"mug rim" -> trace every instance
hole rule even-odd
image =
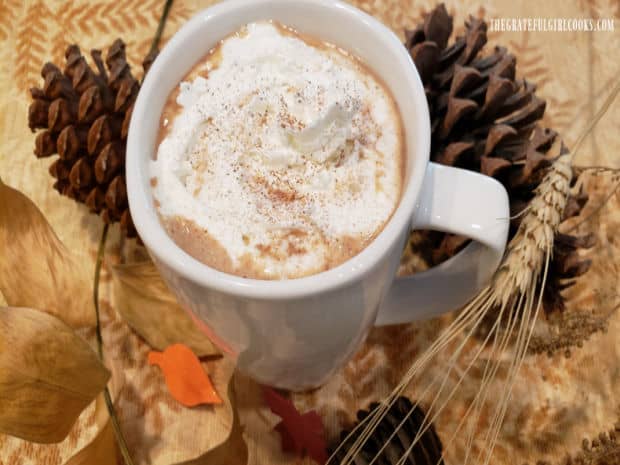
[[[152,65],[143,82],[132,112],[127,142],[126,178],[129,207],[136,230],[155,261],[160,261],[179,275],[197,284],[226,293],[256,299],[293,299],[335,290],[359,280],[383,261],[405,225],[411,225],[428,163],[430,151],[430,120],[426,98],[420,76],[409,53],[395,34],[379,20],[351,5],[337,0],[227,0],[203,10],[196,14],[177,31],[165,46]],[[361,21],[378,39],[378,46],[387,46],[397,53],[401,67],[398,71],[411,87],[415,105],[421,109],[414,126],[418,142],[415,154],[411,155],[412,147],[406,147],[407,163],[411,172],[402,192],[397,208],[379,234],[359,253],[337,266],[318,273],[298,278],[275,280],[265,280],[246,278],[220,271],[205,264],[190,255],[177,245],[167,233],[156,212],[148,203],[152,198],[149,176],[141,167],[141,157],[146,156],[142,146],[142,116],[149,112],[149,94],[156,88],[158,75],[165,73],[169,61],[184,48],[197,29],[207,28],[223,14],[237,13],[243,16],[243,9],[249,6],[274,4],[296,6],[303,3],[317,5],[326,10],[326,14],[335,9],[345,13],[353,21]],[[394,96],[401,118],[403,118],[398,99]],[[381,77],[381,70],[374,70]]]

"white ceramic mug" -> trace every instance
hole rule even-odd
[[[331,0],[228,0],[204,10],[184,25],[164,47],[145,79],[134,107],[128,139],[126,168],[129,203],[135,226],[169,287],[212,340],[237,361],[238,368],[260,382],[282,388],[297,390],[316,387],[354,354],[373,326],[408,322],[435,316],[463,305],[489,280],[499,264],[505,248],[509,222],[508,198],[505,189],[495,180],[478,174],[429,162],[430,140],[429,116],[423,85],[408,52],[394,33],[374,18],[349,5]],[[168,95],[184,76],[219,40],[248,23],[261,20],[274,20],[353,52],[375,71],[391,90],[402,116],[407,149],[407,162],[404,187],[398,208],[377,238],[357,256],[330,270],[300,279],[269,281],[247,279],[217,271],[192,258],[174,243],[160,223],[153,201],[149,180],[149,161],[155,153],[161,113]],[[404,278],[395,278],[404,246],[412,227],[445,231],[471,237],[474,241],[459,254],[429,271]]]

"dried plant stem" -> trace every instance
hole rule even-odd
[[[99,358],[103,360],[103,342],[101,330],[99,300],[99,289],[100,277],[104,254],[105,247],[109,226],[108,224],[104,224],[104,226],[99,244],[96,260],[95,271],[94,275],[93,296],[96,320],[96,329],[97,347]]]
[[[595,174],[608,173],[612,173],[616,174],[620,173],[620,168],[616,168],[599,165],[573,165],[573,172],[580,174],[586,172],[592,172]]]
[[[480,389],[460,421],[449,442],[451,442],[463,425],[465,421],[470,420],[469,413],[472,409],[476,409],[478,405],[484,405],[488,391],[486,387],[493,378],[496,371],[500,363],[496,363],[493,369],[489,370],[492,357],[496,350],[500,324],[503,313],[505,309],[501,308],[499,316],[483,342],[473,356],[465,370],[460,373],[459,379],[449,394],[444,402],[439,408],[432,418],[428,418],[433,409],[431,407],[419,431],[406,452],[400,459],[398,464],[403,465],[416,444],[431,425],[438,417],[464,380],[471,368],[477,360],[492,336],[494,336],[494,342],[491,356],[487,361]],[[469,340],[474,331],[483,319],[479,319],[470,330],[468,334],[464,337],[460,347],[457,351],[459,355],[465,345]],[[468,445],[472,445],[473,435],[480,416],[480,410],[475,421],[470,422],[470,432],[468,436]],[[481,309],[482,316],[485,316],[490,307],[495,303],[492,300],[492,294],[488,293],[488,300]],[[449,363],[448,373],[443,378],[447,379],[457,360],[457,357],[452,357]],[[500,345],[499,354],[503,351],[510,338],[504,332],[504,339]],[[475,310],[475,306],[468,306],[468,310]],[[468,449],[464,463],[467,463]],[[419,397],[423,398],[425,393]]]
[[[434,411],[434,407],[443,392],[448,379],[455,367],[457,359],[459,358],[465,345],[463,340],[452,356],[450,360],[448,371],[441,381],[441,383],[428,409],[428,414],[424,419],[410,446],[400,458],[396,465],[405,463],[414,446],[420,441],[422,437],[431,426],[436,417],[446,405],[446,401],[437,409],[437,413],[431,419],[427,419],[429,414]],[[420,402],[418,400],[413,407],[396,427],[384,444],[375,455],[369,465],[371,465],[378,459],[385,448],[401,428],[408,420],[414,409],[418,407]],[[475,356],[463,372],[461,372],[459,382],[453,387],[452,392],[446,397],[450,398],[459,386],[461,381],[464,377],[475,361]],[[429,390],[431,390],[440,379],[436,379],[431,381],[420,396],[420,398],[424,398]],[[482,352],[482,346],[478,349]]]
[[[494,379],[501,364],[499,357],[506,349],[511,337],[512,331],[517,320],[516,316],[514,312],[508,312],[508,330],[503,332],[503,337],[499,338],[501,331],[497,330],[494,335],[494,340],[491,352],[486,363],[480,388],[474,399],[453,434],[453,438],[455,438],[463,422],[468,421],[469,425],[467,437],[465,463],[467,463],[472,449],[476,431],[476,427],[479,423],[484,405],[486,404],[491,384]],[[496,324],[501,323],[505,309],[508,307],[502,305],[499,316],[496,320]],[[469,409],[472,409],[474,420],[469,422]]]
[[[104,362],[103,345],[103,341],[101,327],[99,301],[99,293],[100,277],[109,225],[105,223],[102,233],[97,254],[94,278],[93,293],[94,305],[96,317],[96,325],[97,347],[100,359]],[[125,465],[134,465],[124,438],[108,387],[106,386],[103,393],[105,401],[119,449],[123,458]]]
[[[617,96],[620,91],[620,79],[617,79],[615,84],[610,93],[603,103],[600,109],[599,109],[578,139],[575,144],[572,151],[572,158],[574,159],[576,156],[578,151],[586,138],[598,122],[607,111]]]
[[[581,146],[587,136],[598,122],[605,114],[608,110],[620,91],[620,79],[618,79],[612,90],[603,103],[601,107],[594,116],[592,120],[580,136],[575,145],[572,156],[575,157],[578,150]],[[596,209],[587,216],[566,231],[571,232],[597,215],[611,199],[616,193],[620,187],[620,183],[616,183],[615,187]],[[575,172],[593,171],[597,173],[605,172],[620,173],[620,168],[610,168],[598,166],[575,167]]]
[[[585,217],[570,227],[566,232],[567,233],[572,232],[580,226],[586,223],[599,214],[608,203],[616,194],[620,188],[620,182],[617,182],[615,186],[611,191],[596,208]]]
[[[154,53],[158,49],[167,19],[174,0],[167,0],[164,6],[164,8],[158,24],[158,26],[149,51],[149,54]]]
[[[485,347],[494,331],[490,331],[484,342],[480,345],[464,370],[459,372],[459,378],[442,404],[429,420],[428,416],[435,410],[434,405],[443,391],[443,386],[447,380],[450,374],[455,368],[459,357],[464,347],[468,340],[468,337],[464,338],[459,347],[449,362],[448,370],[444,378],[444,382],[435,396],[428,410],[428,415],[423,421],[421,426],[414,439],[406,452],[397,463],[399,465],[404,464],[407,458],[412,451],[414,447],[438,417],[461,385],[470,370],[477,361],[480,354],[484,351]],[[481,311],[481,317],[470,330],[472,332],[476,329],[483,318],[485,312]],[[494,323],[493,328],[498,327],[500,319]],[[424,398],[426,391],[419,397]],[[401,423],[398,428],[402,427]]]
[[[474,463],[480,463],[483,453],[487,453],[483,464],[488,465],[503,422],[517,374],[522,364],[522,358],[521,353],[524,352],[524,341],[529,340],[529,335],[535,324],[535,319],[531,318],[531,314],[534,292],[530,292],[524,302],[525,311],[523,316],[520,320],[519,330],[517,335],[516,350],[516,355],[511,361],[509,371],[502,394],[499,399],[494,410],[494,416],[487,430],[483,443],[489,446],[485,449],[481,449],[477,459]],[[531,320],[531,325],[529,331],[524,328]],[[539,312],[537,308],[535,315]]]

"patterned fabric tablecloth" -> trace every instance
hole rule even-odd
[[[27,127],[29,88],[40,83],[40,68],[46,60],[61,64],[67,43],[78,43],[83,51],[108,47],[117,36],[126,40],[129,60],[136,70],[147,52],[163,6],[162,0],[48,0],[0,0],[0,176],[5,183],[24,192],[39,206],[66,245],[94,259],[102,221],[88,213],[85,207],[55,193],[48,171],[50,160],[33,157],[34,136]],[[581,348],[574,347],[570,359],[559,353],[527,356],[491,463],[535,463],[541,459],[555,464],[581,451],[582,440],[612,429],[620,419],[620,312],[612,313],[607,322],[607,330],[586,337]],[[545,124],[559,131],[570,148],[602,102],[620,70],[620,2],[616,0],[561,0],[532,2],[524,0],[449,0],[445,1],[458,29],[468,13],[489,17],[590,17],[615,18],[616,32],[490,32],[489,44],[504,44],[517,56],[518,74],[537,83],[539,95],[547,100]],[[122,322],[114,310],[110,275],[104,270],[102,294],[105,352],[121,364],[126,379],[117,404],[123,428],[136,464],[168,465],[193,458],[224,439],[232,419],[211,406],[187,410],[169,396],[159,371],[145,362],[149,347]],[[331,441],[343,427],[350,426],[357,410],[386,395],[400,379],[416,355],[427,346],[450,318],[374,330],[356,357],[319,390],[293,396],[301,411],[314,407],[322,416]],[[614,233],[620,229],[620,199],[615,195],[599,216],[580,229],[594,232],[599,242],[592,253],[593,267],[571,292],[568,312],[613,309],[620,287],[620,240]],[[251,464],[313,463],[281,452],[278,435],[272,429],[279,419],[264,406],[258,385],[243,376],[236,376],[236,391]],[[65,442],[55,445],[37,445],[0,435],[0,465],[61,465],[94,435],[92,410],[89,406]],[[581,165],[620,166],[620,104],[615,104],[588,138],[575,162]],[[404,28],[413,27],[434,3],[430,0],[357,0],[352,3],[378,17],[402,37]],[[482,373],[475,370],[434,424],[441,438],[447,441],[457,415],[476,393]],[[196,12],[214,2],[207,0],[176,0],[165,30],[165,40]],[[614,186],[606,177],[587,181],[592,198],[584,214],[588,214]],[[448,464],[460,464],[466,442],[457,436],[445,456]],[[218,377],[232,368],[224,361],[209,361],[205,366]],[[114,227],[107,254],[111,261],[121,245],[118,232]],[[441,372],[450,350],[428,369],[428,377]],[[575,320],[576,339],[588,320],[581,316]],[[474,450],[486,447],[482,436],[474,441]],[[406,393],[416,399],[417,385],[409,386]],[[467,364],[467,353],[459,363]]]

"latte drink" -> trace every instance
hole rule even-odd
[[[334,267],[358,254],[379,234],[399,203],[404,174],[405,150],[400,116],[389,90],[364,64],[351,54],[317,38],[308,38],[274,22],[251,23],[222,41],[194,68],[171,94],[162,114],[159,143],[155,160],[150,164],[153,195],[162,222],[171,238],[190,255],[219,271],[255,279],[292,279],[318,273]]]

